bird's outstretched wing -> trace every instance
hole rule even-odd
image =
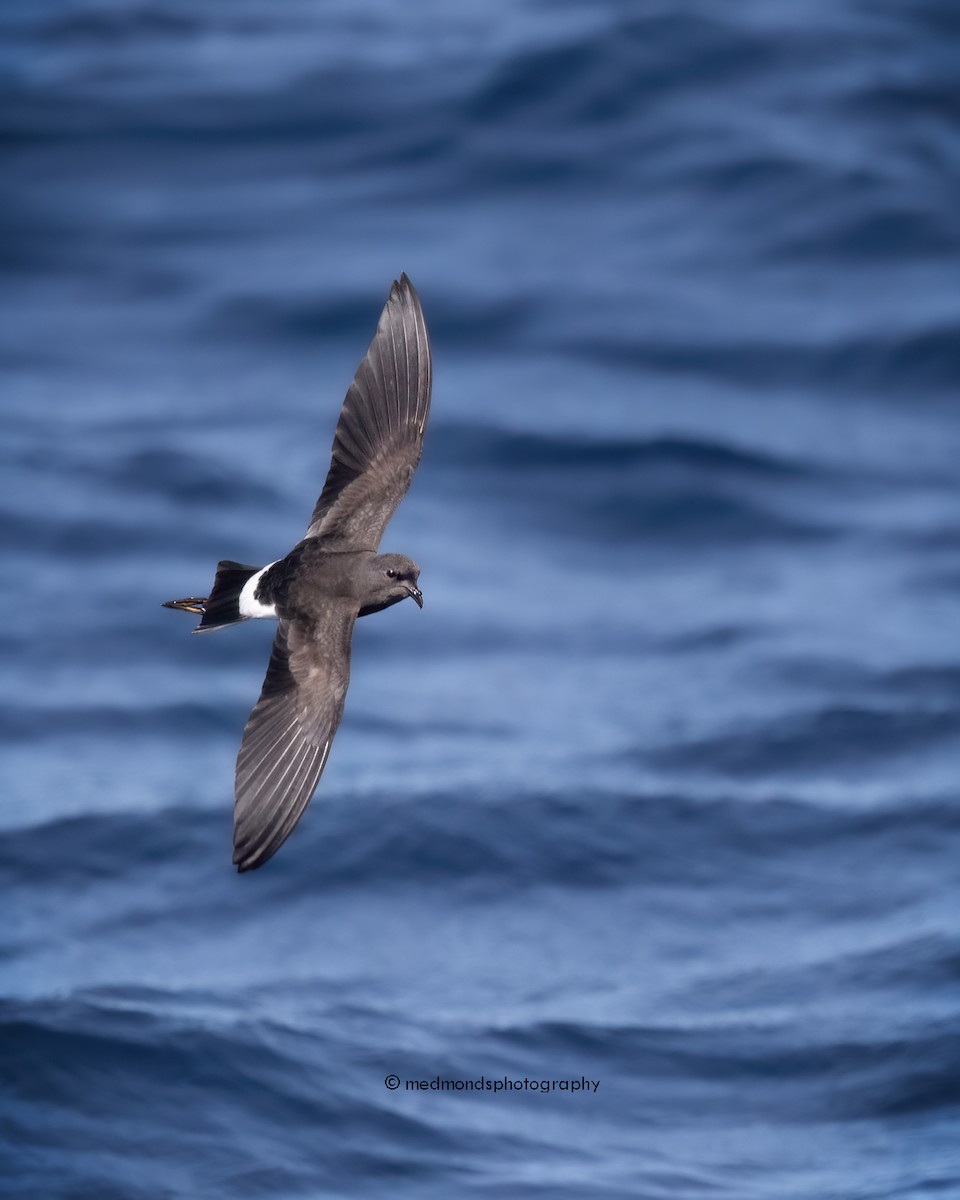
[[[280,621],[261,695],[246,724],[236,767],[233,860],[241,872],[258,867],[268,860],[288,837],[307,806],[322,773],[342,712],[349,679],[350,649],[355,612],[333,607],[322,621]]]
[[[418,295],[406,275],[393,285],[374,338],[347,393],[335,433],[330,468],[306,536],[320,536],[350,548],[376,550],[385,527],[406,491],[420,458],[431,398],[432,366],[427,332]]]

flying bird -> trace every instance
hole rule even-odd
[[[417,292],[405,274],[392,287],[373,340],[346,395],[334,436],[331,465],[305,537],[283,558],[260,568],[226,560],[219,562],[210,597],[168,601],[164,606],[201,615],[198,634],[257,618],[277,619],[278,626],[261,694],[246,724],[236,765],[233,862],[241,873],[262,866],[288,838],[316,789],[341,717],[348,684],[353,627],[356,620],[410,597],[422,608],[418,564],[404,555],[377,553],[384,529],[405,494],[420,459],[431,398],[432,366],[427,332]]]

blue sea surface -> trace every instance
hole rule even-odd
[[[956,3],[559,1],[7,0],[0,11],[2,521],[3,802],[0,806],[0,1175],[10,1200],[294,1200],[302,1197],[833,1200],[960,1197],[960,406],[960,20]],[[394,277],[406,270],[419,288],[434,346],[434,404],[421,468],[383,543],[421,563],[425,610],[404,604],[358,623],[345,716],[317,795],[288,844],[263,870],[239,877],[230,866],[234,756],[267,662],[272,628],[257,621],[201,639],[162,600],[206,593],[218,558],[266,564],[300,539],[324,478],[338,409]]]

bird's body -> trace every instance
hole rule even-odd
[[[354,621],[410,597],[422,608],[418,564],[402,555],[377,553],[384,527],[405,493],[418,462],[430,403],[431,361],[426,329],[416,293],[405,275],[394,284],[375,337],[344,402],[336,432],[330,469],[306,535],[285,557],[262,568],[222,560],[209,597],[169,601],[166,606],[202,615],[196,632],[206,632],[250,619],[277,619],[278,629],[261,695],[247,723],[236,765],[234,861],[241,872],[261,865],[280,847],[302,814],[320,778],[341,715],[348,683]]]
[[[358,616],[381,610],[410,596],[417,600],[419,593],[415,586],[419,568],[410,560],[398,555],[377,555],[373,551],[329,549],[321,536],[302,540],[285,558],[257,571],[247,580],[239,596],[238,609],[242,618],[261,618],[322,620],[338,605],[344,605]],[[384,576],[389,568],[396,573],[392,576]]]

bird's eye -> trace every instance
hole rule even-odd
[[[386,575],[390,578],[395,578],[397,573],[394,569],[386,569]]]

